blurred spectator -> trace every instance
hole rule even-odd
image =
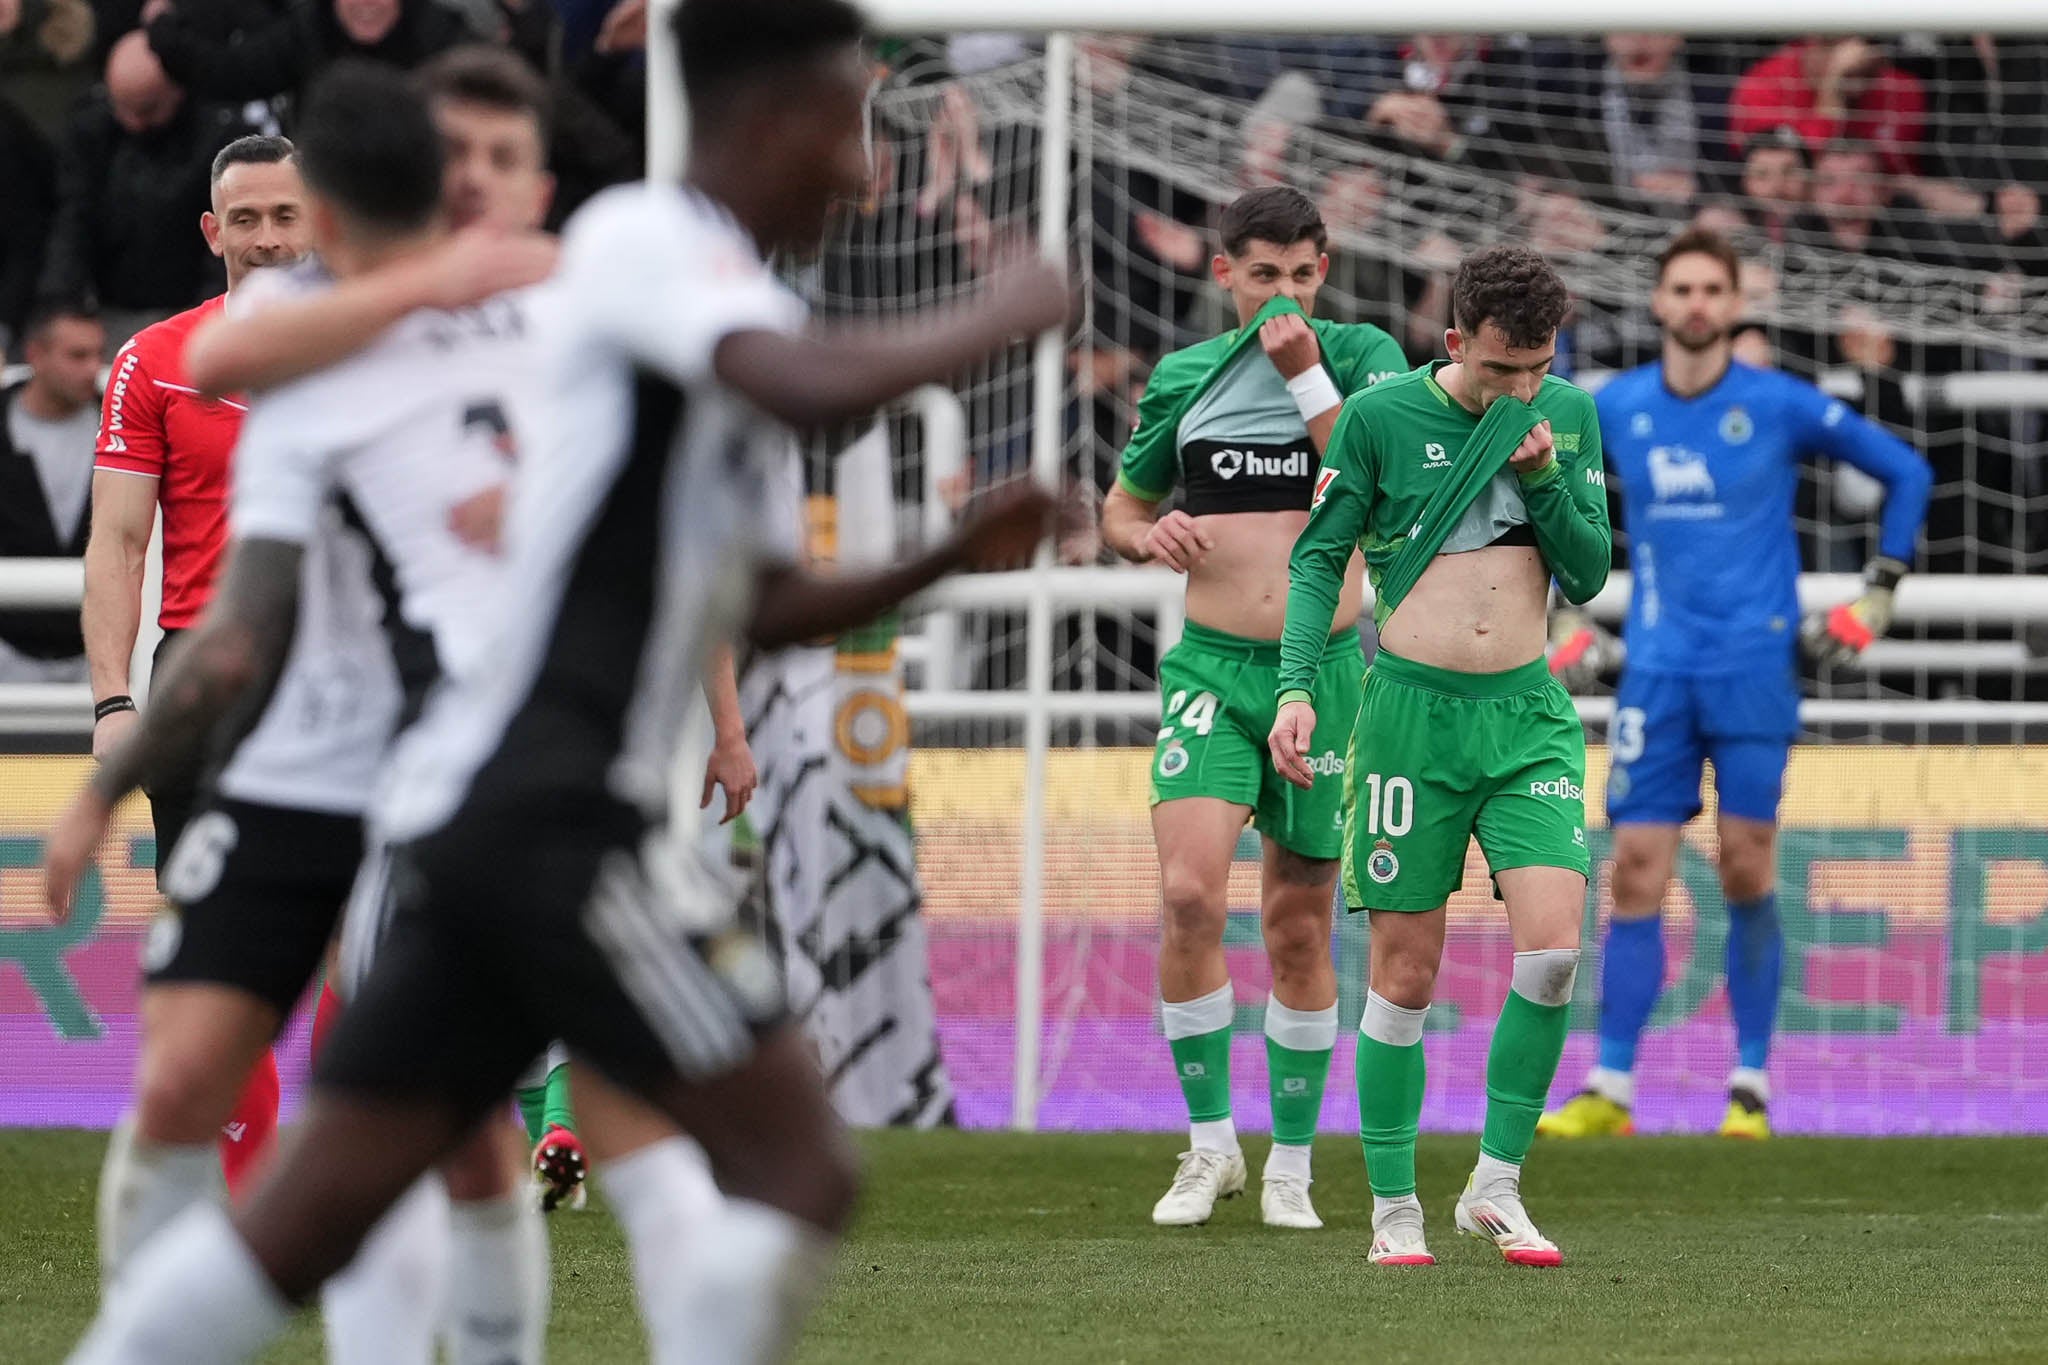
[[[24,353],[30,376],[0,391],[0,557],[82,557],[89,521],[90,492],[99,410],[98,372],[104,340],[99,323],[88,310],[75,306],[52,306],[33,315],[24,331]],[[77,610],[0,612],[0,682],[80,681],[87,676]]]
[[[1416,350],[1413,338],[1403,336],[1426,281],[1396,263],[1391,226],[1382,220],[1389,190],[1384,176],[1376,167],[1360,166],[1335,170],[1324,183],[1317,203],[1332,237],[1330,273],[1318,302],[1321,311],[1344,322],[1371,322],[1397,338],[1412,355]],[[1421,349],[1433,357],[1440,340],[1432,333]],[[1350,244],[1361,241],[1382,243],[1379,250],[1357,250]]]
[[[1842,147],[1823,152],[1815,163],[1812,196],[1813,207],[1822,229],[1821,245],[1848,253],[1873,255],[1904,259],[1913,254],[1906,240],[1886,214],[1888,198],[1887,186],[1877,154],[1862,148]]]
[[[257,29],[230,32],[205,22],[175,3],[156,11],[147,22],[148,40],[167,72],[199,97],[234,101],[258,100],[297,93],[325,64],[345,55],[409,69],[471,36],[462,14],[433,0],[296,0]]]
[[[1754,135],[1783,125],[1792,127],[1813,148],[1842,141],[1871,147],[1893,174],[1913,174],[1917,169],[1917,156],[1925,133],[1927,100],[1919,80],[1885,60],[1879,48],[1859,37],[1829,39],[1810,37],[1787,45],[1751,67],[1742,77],[1731,96],[1728,144],[1738,154]]]
[[[57,207],[43,276],[43,292],[54,297],[89,299],[100,309],[110,344],[117,345],[142,326],[190,305],[222,287],[221,269],[192,228],[209,206],[208,170],[215,151],[245,130],[228,109],[187,98],[160,66],[140,31],[124,35],[109,52],[104,87],[90,94],[75,113],[60,154]]]
[[[47,137],[61,129],[65,112],[90,84],[95,66],[94,39],[99,27],[89,0],[0,0],[0,88]]]
[[[1683,205],[1691,200],[1700,188],[1701,118],[1691,78],[1682,55],[1683,39],[1679,34],[1611,34],[1605,39],[1606,61],[1602,68],[1599,107],[1603,144],[1614,186],[1663,204]]]
[[[1775,351],[1765,324],[1754,321],[1745,321],[1736,325],[1731,334],[1732,355],[1736,361],[1754,368],[1765,369],[1774,368],[1776,363]]]
[[[1365,114],[1369,135],[1392,149],[1434,161],[1467,165],[1489,173],[1565,179],[1572,173],[1566,159],[1548,142],[1538,68],[1526,43],[1464,35],[1421,34],[1400,45],[1382,73],[1379,92]]]
[[[1911,39],[1900,63],[1919,77],[1932,97],[1927,154],[1929,173],[1982,184],[2048,184],[2048,46],[2035,39],[2018,40],[1979,34],[1943,39],[1927,36]]]
[[[1742,165],[1741,194],[1737,208],[1748,230],[1770,242],[1781,244],[1790,239],[1817,237],[1825,228],[1810,212],[1811,172],[1807,146],[1795,130],[1783,125],[1754,136],[1747,145]]]
[[[6,188],[0,196],[0,359],[12,353],[12,341],[24,321],[35,293],[54,204],[54,157],[48,143],[23,112],[5,99],[0,97],[0,185]]]

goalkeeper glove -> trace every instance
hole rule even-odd
[[[1583,612],[1569,607],[1555,612],[1550,623],[1548,661],[1549,670],[1569,691],[1580,692],[1591,686],[1603,672],[1619,668],[1626,660],[1625,648],[1621,640],[1601,627]]]
[[[1886,632],[1892,619],[1895,588],[1909,568],[1905,563],[1882,556],[1872,561],[1865,570],[1865,591],[1852,602],[1808,613],[1801,628],[1802,642],[1808,655],[1818,663],[1831,667],[1847,664],[1862,654],[1871,642]]]

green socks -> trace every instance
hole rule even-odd
[[[1230,1120],[1232,1108],[1229,1080],[1230,1044],[1235,1005],[1232,987],[1228,983],[1209,994],[1187,1002],[1161,1002],[1162,1022],[1192,1123],[1210,1123]]]
[[[1406,1009],[1369,992],[1361,1021],[1356,1064],[1361,1136],[1370,1187],[1377,1199],[1411,1195],[1416,1191],[1415,1145],[1424,1092],[1426,1070],[1422,1038],[1427,1009]]]
[[[1276,1145],[1311,1146],[1317,1129],[1337,1027],[1336,1003],[1320,1010],[1295,1010],[1269,996],[1265,1018],[1273,1139]]]
[[[575,1131],[575,1119],[570,1097],[568,1065],[562,1064],[550,1070],[543,1085],[522,1089],[515,1093],[530,1143],[537,1144],[545,1133],[556,1126]]]
[[[1568,1030],[1568,1006],[1578,958],[1577,950],[1557,949],[1516,954],[1512,989],[1505,1000],[1491,1041],[1486,1074],[1487,1106],[1480,1146],[1483,1154],[1518,1166],[1528,1153],[1543,1106],[1560,1061]]]

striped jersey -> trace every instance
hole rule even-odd
[[[490,602],[503,569],[499,547],[464,531],[464,512],[498,499],[511,479],[536,382],[530,292],[514,292],[462,311],[417,311],[389,329],[371,346],[339,364],[264,394],[252,404],[235,457],[230,527],[236,540],[280,539],[306,546],[297,636],[282,678],[262,721],[238,747],[218,783],[225,794],[266,804],[362,813],[396,728],[419,710],[432,686],[444,676],[480,666],[487,657]],[[349,697],[349,704],[311,702],[316,697]]]
[[[535,317],[542,373],[534,439],[510,499],[489,666],[450,677],[396,748],[372,817],[378,837],[404,841],[439,829],[457,812],[525,821],[577,818],[598,802],[616,803],[657,824],[666,817],[677,746],[711,652],[737,630],[762,564],[795,559],[794,527],[776,509],[769,476],[787,451],[788,433],[716,381],[711,364],[718,341],[735,332],[796,329],[807,319],[804,304],[777,281],[744,231],[716,203],[682,187],[641,184],[614,188],[594,198],[567,226],[559,268]]]

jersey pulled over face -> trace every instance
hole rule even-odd
[[[1137,428],[1122,457],[1118,483],[1133,496],[1152,503],[1168,497],[1177,481],[1184,486],[1184,509],[1191,515],[1308,510],[1320,457],[1284,381],[1255,340],[1239,330],[1162,357],[1141,399]],[[1405,370],[1405,357],[1391,337],[1376,327],[1313,321],[1324,364],[1341,394],[1351,394]]]

